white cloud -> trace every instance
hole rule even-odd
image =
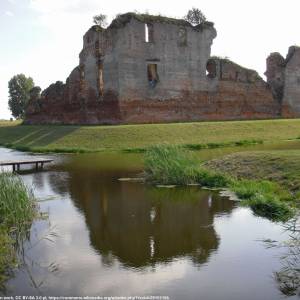
[[[8,17],[13,17],[14,15],[14,13],[10,11],[5,11],[5,15],[10,16]]]

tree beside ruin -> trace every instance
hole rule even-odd
[[[27,77],[23,74],[18,74],[11,78],[8,84],[9,92],[9,98],[8,102],[9,108],[13,116],[18,119],[22,118],[24,115],[25,109],[28,102],[30,98],[30,92],[34,87],[34,82],[32,78],[31,77]]]
[[[187,15],[184,16],[184,20],[185,20],[192,24],[193,25],[198,25],[204,23],[206,21],[206,17],[202,11],[200,9],[196,8],[193,7],[192,9],[188,11]]]
[[[107,26],[107,16],[103,14],[98,14],[100,15],[95,15],[93,18],[93,20],[94,24],[99,26],[103,27],[103,28]]]

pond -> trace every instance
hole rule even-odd
[[[139,296],[152,295],[167,296],[171,299],[203,299],[207,300],[226,299],[230,300],[279,299],[283,298],[273,274],[281,268],[281,250],[276,248],[267,249],[262,240],[266,239],[283,241],[289,236],[279,224],[254,216],[248,208],[240,207],[238,203],[221,196],[216,192],[195,187],[159,188],[132,181],[119,181],[120,178],[137,177],[142,171],[142,156],[137,154],[96,154],[66,155],[53,155],[55,162],[40,172],[24,171],[21,176],[27,185],[32,186],[42,212],[47,213],[48,217],[36,220],[33,224],[28,239],[24,244],[23,265],[7,283],[6,295],[89,296]],[[0,148],[0,160],[31,155]],[[288,299],[298,299],[296,295]]]

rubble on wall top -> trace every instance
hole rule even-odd
[[[228,58],[227,57],[211,56],[210,59],[211,59],[222,62],[222,63],[226,63],[231,65],[238,69],[241,69],[247,72],[249,72],[255,75],[258,81],[259,80],[263,80],[257,71],[255,70],[244,67],[232,61]]]
[[[171,18],[159,15],[139,14],[130,12],[128,13],[119,15],[119,16],[114,19],[108,28],[121,28],[123,27],[133,19],[145,23],[165,23],[172,24],[180,26],[185,26],[193,28],[196,30],[201,30],[215,26],[214,25],[214,23],[210,22],[204,22],[198,25],[194,26],[187,21],[182,19],[179,19]]]
[[[105,28],[103,28],[99,25],[94,25],[89,29],[97,32],[100,32],[105,31]]]

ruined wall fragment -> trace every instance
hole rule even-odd
[[[281,54],[277,52],[273,53],[271,53],[269,57],[267,59],[267,70],[265,74],[267,78],[267,82],[269,85],[272,91],[273,97],[280,103],[282,103],[283,97],[284,88],[285,76],[285,60]]]
[[[283,114],[286,116],[300,116],[300,47],[293,46],[290,47],[286,58],[285,75],[284,93],[283,100]]]
[[[278,53],[272,53],[267,59],[267,70],[265,74],[267,77],[267,81],[272,91],[274,98],[280,103],[281,107],[281,115],[285,117],[295,117],[300,116],[300,48],[296,46],[291,46],[285,59]]]

